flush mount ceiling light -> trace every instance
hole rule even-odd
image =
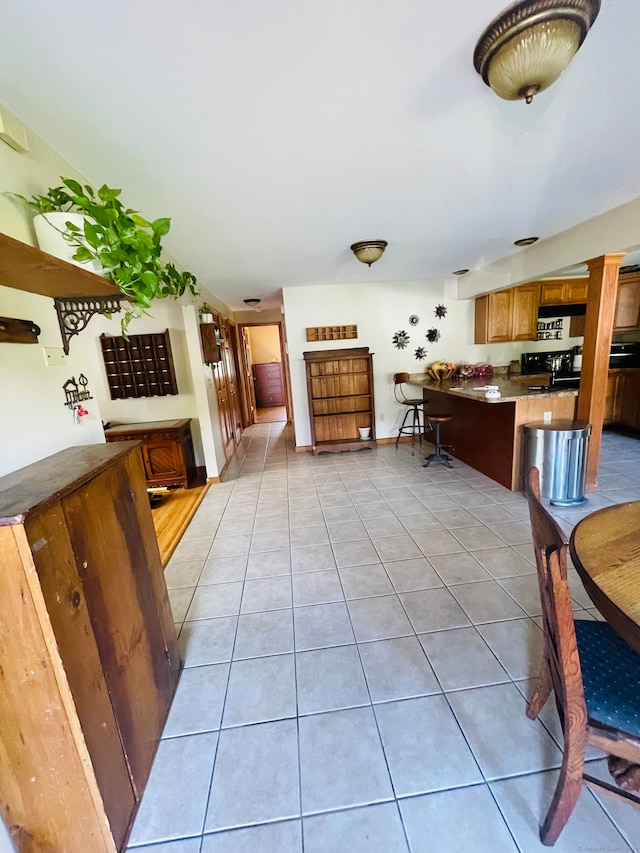
[[[514,245],[521,247],[525,247],[533,244],[540,239],[537,237],[528,237],[526,238],[522,238],[514,241]]]
[[[457,270],[456,270],[452,272],[453,275],[460,276],[467,274],[470,270],[465,268]]]
[[[248,298],[243,300],[245,304],[246,304],[251,307],[255,307],[257,305],[261,302],[261,298]]]
[[[567,67],[584,40],[600,9],[600,0],[519,0],[502,11],[490,24],[479,39],[474,52],[474,66],[485,82],[499,97],[509,100],[523,99],[530,104],[535,95],[552,84]]]
[[[365,263],[369,266],[381,257],[387,245],[387,241],[381,240],[370,240],[357,242],[351,245],[351,249],[360,262]]]

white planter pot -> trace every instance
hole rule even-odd
[[[62,234],[66,229],[65,222],[70,221],[83,231],[85,215],[78,213],[56,211],[43,214],[37,214],[34,218],[33,223],[39,248],[46,253],[87,270],[98,275],[105,276],[105,271],[98,260],[91,260],[83,263],[72,259],[77,247],[69,244]]]
[[[200,317],[200,323],[203,324],[209,324],[213,323],[213,315],[209,313],[210,314],[201,314]]]

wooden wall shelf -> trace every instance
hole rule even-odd
[[[110,280],[54,257],[4,234],[0,234],[0,285],[52,298],[89,297],[105,296],[122,297],[122,292]]]
[[[358,337],[357,325],[338,325],[340,326],[308,327],[306,330],[307,341],[312,342],[354,339]]]

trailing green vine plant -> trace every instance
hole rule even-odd
[[[170,231],[170,219],[165,217],[150,221],[141,216],[138,211],[124,207],[120,199],[121,190],[109,187],[105,184],[97,190],[90,186],[69,178],[61,178],[63,186],[50,188],[45,195],[35,195],[30,199],[15,193],[30,210],[44,214],[55,211],[85,214],[83,229],[68,220],[62,233],[65,239],[75,250],[73,257],[78,263],[97,259],[108,277],[117,285],[127,300],[121,326],[125,339],[130,321],[145,314],[155,299],[172,298],[177,299],[188,293],[194,297],[199,296],[196,277],[188,271],[179,271],[173,263],[165,263],[162,259],[162,238]]]

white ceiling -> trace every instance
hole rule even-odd
[[[560,80],[528,105],[499,100],[484,84],[471,64],[475,41],[506,0],[404,0],[399,4],[374,0],[108,0],[4,0],[0,7],[0,100],[92,183],[123,187],[123,201],[149,217],[171,215],[173,227],[165,242],[172,255],[233,309],[242,309],[244,297],[260,297],[267,308],[283,286],[434,279],[464,266],[475,269],[517,251],[512,240],[534,234],[542,239],[640,196],[640,17],[637,0],[602,0],[602,10],[578,55]],[[370,269],[356,261],[348,248],[354,240],[388,239],[386,254]]]

